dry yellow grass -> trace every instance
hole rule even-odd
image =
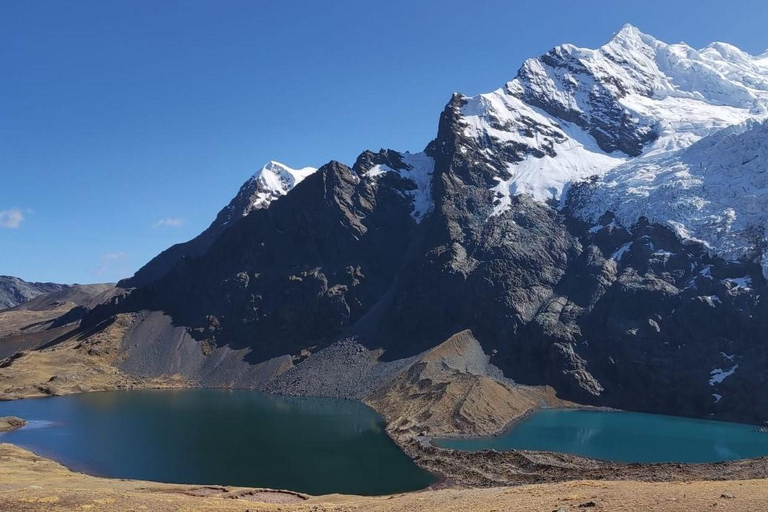
[[[132,321],[130,315],[118,315],[110,325],[89,336],[68,335],[64,341],[56,341],[51,346],[19,354],[6,364],[0,367],[0,398],[10,399],[65,395],[84,392],[139,388],[183,387],[188,384],[173,376],[162,379],[138,379],[122,372],[113,365],[120,356],[123,338]],[[0,326],[7,325],[8,315],[4,313]],[[10,343],[14,337],[0,339],[0,343]]]
[[[9,310],[3,311],[0,315],[0,339],[25,332],[36,333],[49,327],[52,321],[70,311],[75,304],[68,303],[60,306],[42,311],[30,310]]]

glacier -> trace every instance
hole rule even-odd
[[[760,260],[764,274],[768,278],[768,256],[763,256],[768,218],[766,159],[768,151],[768,52],[755,57],[729,44],[717,42],[697,50],[684,43],[667,44],[627,24],[605,45],[595,50],[564,44],[539,57],[526,60],[514,79],[491,93],[462,97],[461,113],[465,136],[475,141],[487,161],[476,164],[493,167],[496,172],[494,215],[502,215],[509,207],[511,195],[524,194],[562,208],[568,203],[570,213],[593,224],[607,211],[614,213],[618,222],[627,228],[642,217],[671,227],[681,239],[702,242],[712,253],[730,259]],[[581,184],[577,197],[568,198],[573,187]]]

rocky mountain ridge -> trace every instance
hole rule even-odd
[[[768,395],[763,376],[768,361],[763,276],[762,121],[766,116],[768,61],[719,42],[697,51],[683,44],[667,45],[628,25],[598,51],[564,45],[525,63],[514,80],[495,92],[470,98],[456,93],[441,114],[436,139],[420,154],[364,151],[352,167],[333,161],[312,172],[281,197],[209,232],[167,257],[162,255],[126,284],[137,288],[93,309],[83,320],[84,329],[97,329],[121,314],[137,318],[122,346],[130,353],[145,347],[132,369],[151,367],[154,374],[192,372],[210,383],[263,387],[274,381],[285,392],[307,372],[322,372],[332,393],[354,393],[343,368],[324,356],[340,343],[352,343],[363,351],[349,361],[403,362],[470,328],[493,366],[517,383],[552,386],[566,400],[637,410],[757,422],[768,421]],[[141,325],[160,314],[170,323],[161,329]],[[229,372],[232,367],[235,358],[253,370]],[[662,186],[641,188],[637,181],[663,180]],[[754,185],[743,202],[738,189],[746,183]],[[710,164],[708,151],[731,156]],[[716,220],[732,211],[738,221]],[[740,245],[733,251],[718,240]]]

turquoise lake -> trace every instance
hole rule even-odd
[[[242,390],[158,390],[94,393],[63,397],[0,402],[0,416],[13,415],[26,419],[31,424],[17,431],[0,434],[0,442],[13,443],[65,464],[72,469],[95,475],[175,483],[212,484],[287,489],[314,494],[345,493],[376,495],[422,489],[435,481],[434,476],[416,466],[385,433],[383,420],[371,409],[359,402],[324,398],[284,398]]]
[[[487,449],[504,450],[512,449],[562,452],[605,460],[625,462],[673,462],[696,463],[733,460],[768,455],[768,434],[759,432],[751,425],[691,419],[670,416],[636,413],[581,410],[553,410],[538,411],[522,421],[505,434],[494,437],[471,439],[437,439],[432,442],[441,447],[472,451]]]

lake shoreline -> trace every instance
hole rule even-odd
[[[489,512],[501,510],[555,510],[597,506],[599,510],[659,510],[667,512],[684,512],[709,508],[715,504],[738,505],[738,510],[762,511],[768,498],[768,487],[763,480],[746,480],[738,482],[714,482],[690,481],[682,485],[675,483],[654,483],[627,481],[598,482],[585,479],[569,482],[504,487],[467,489],[445,488],[373,497],[349,495],[334,495],[314,496],[282,490],[209,485],[165,484],[139,480],[100,478],[74,472],[53,461],[7,443],[0,443],[0,510],[23,510],[30,512],[57,510],[74,511],[93,509],[105,512],[146,509],[161,512],[180,510],[203,512],[244,512],[248,511],[319,512],[434,512],[471,510],[475,512]]]
[[[475,452],[496,450],[501,452],[513,450],[568,454],[594,459],[604,463],[641,464],[669,463],[690,464],[741,461],[768,457],[768,438],[752,425],[748,424],[666,415],[643,413],[604,408],[568,408],[548,407],[527,413],[502,433],[486,436],[432,436],[420,441],[432,447],[467,452]],[[624,440],[635,438],[634,442],[628,443]]]
[[[635,463],[613,462],[559,452],[520,450],[484,450],[469,452],[436,446],[428,442],[437,437],[461,439],[491,437],[497,437],[509,431],[521,421],[537,411],[548,407],[537,407],[529,410],[505,424],[504,428],[489,436],[423,436],[398,434],[386,428],[386,434],[417,466],[433,475],[438,480],[424,489],[511,486],[571,481],[584,479],[610,481],[631,479],[646,482],[671,482],[695,479],[707,481],[740,480],[760,478],[768,478],[768,457],[762,457],[722,462],[702,463]],[[171,388],[146,386],[137,389],[144,391],[161,391],[199,389],[251,391],[277,397],[294,397],[297,395],[266,393],[257,389],[243,388],[200,386],[175,386]],[[616,409],[575,405],[574,410],[602,410],[612,412],[621,412]],[[337,398],[346,401],[359,401],[381,415],[368,401],[349,398]],[[119,389],[115,390],[94,390],[87,393],[97,393],[101,391],[131,391],[135,389]],[[483,476],[479,477],[479,468],[483,468]]]
[[[350,494],[375,495],[420,490],[438,482],[440,478],[415,464],[385,432],[385,423],[378,413],[362,402],[332,398],[287,397],[246,390],[195,389],[191,390],[144,390],[73,395],[49,400],[0,404],[0,414],[12,414],[34,420],[30,428],[0,436],[0,440],[30,448],[75,470],[96,476],[142,479],[184,484],[189,483],[285,488],[305,493],[320,494],[339,492]],[[153,452],[152,446],[163,446],[162,457]],[[63,437],[69,440],[63,445],[57,440]]]
[[[604,411],[605,412],[622,412],[622,410],[608,407],[591,406],[578,404],[573,406],[544,406],[537,408],[530,409],[519,416],[511,420],[501,429],[495,432],[488,434],[456,434],[441,436],[433,435],[420,437],[420,441],[436,448],[442,448],[432,442],[436,439],[455,440],[478,439],[495,438],[503,436],[509,433],[518,425],[523,421],[539,411],[556,409],[569,410]]]

